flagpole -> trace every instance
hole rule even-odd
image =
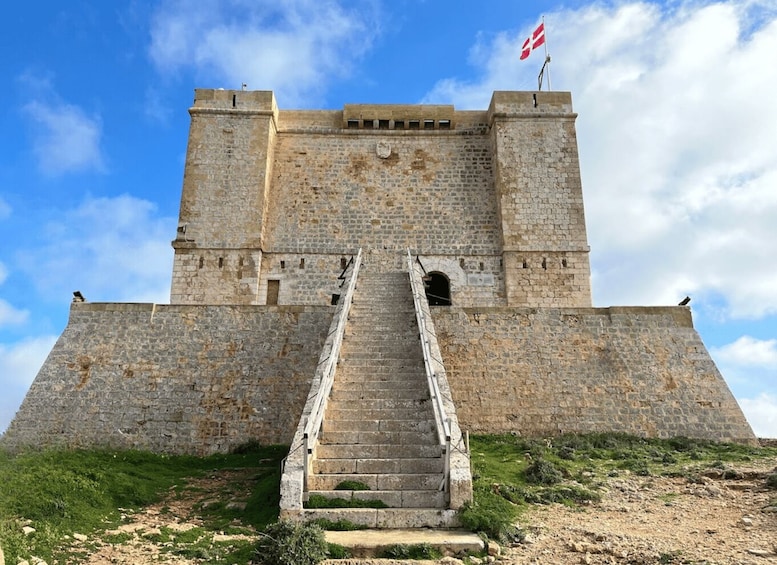
[[[547,75],[548,91],[552,91],[550,72],[550,66],[549,64],[551,59],[548,52],[547,29],[545,26],[544,14],[542,20],[545,37],[544,45],[545,49],[545,63],[547,66]]]

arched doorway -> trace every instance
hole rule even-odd
[[[430,306],[447,306],[451,305],[450,288],[450,282],[448,277],[444,274],[440,272],[430,272],[425,278],[425,287],[427,300]]]

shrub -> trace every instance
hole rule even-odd
[[[442,557],[440,551],[428,544],[424,543],[422,544],[408,545],[400,544],[391,546],[385,549],[381,554],[381,558],[396,559],[408,559],[412,560],[431,559],[437,559]]]
[[[346,480],[341,482],[336,485],[334,490],[368,491],[372,489],[368,485],[362,482],[353,480]]]
[[[467,504],[461,509],[459,514],[463,526],[471,531],[484,533],[491,539],[504,543],[512,542],[519,534],[518,530],[513,524],[518,514],[517,507],[500,496],[487,490],[480,490],[475,497],[475,501]]]
[[[525,471],[525,477],[528,482],[533,484],[550,485],[560,482],[563,478],[563,473],[556,465],[549,461],[544,459],[536,459],[529,465]]]
[[[329,547],[325,539],[323,531],[318,526],[311,524],[299,524],[286,521],[280,521],[266,527],[257,546],[256,555],[258,563],[262,565],[315,565],[326,558]]]
[[[766,478],[766,487],[770,489],[774,489],[777,490],[777,472],[776,472],[769,474]]]

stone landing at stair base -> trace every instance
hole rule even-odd
[[[406,545],[428,544],[440,550],[443,555],[456,555],[467,551],[475,553],[484,550],[484,541],[478,536],[468,531],[456,530],[400,529],[387,530],[328,531],[326,531],[326,541],[346,547],[354,557],[373,557],[389,547],[399,544]]]
[[[332,521],[347,520],[355,524],[369,528],[393,530],[412,528],[437,528],[448,529],[461,527],[457,510],[430,508],[431,509],[417,508],[408,509],[394,508],[371,509],[367,508],[339,508],[337,509],[316,509],[282,510],[280,518],[300,522],[307,522],[319,519],[324,519]]]

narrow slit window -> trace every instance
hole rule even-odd
[[[235,108],[236,106],[236,95],[233,94],[232,99],[232,107]]]
[[[305,267],[305,260],[304,258],[300,258],[299,267],[300,269],[304,269]]]
[[[562,267],[566,268],[568,265],[567,259],[565,258],[563,258],[561,262],[562,263]]]
[[[547,262],[546,258],[543,258],[542,263],[542,268],[546,270],[547,268]]]
[[[223,257],[219,257],[218,262],[218,266],[219,268],[223,268],[223,265],[224,261]]]
[[[343,270],[345,270],[347,266],[347,260],[345,257],[341,257],[340,262],[340,268]]]
[[[204,258],[205,257],[201,256],[199,258],[199,269],[202,269],[204,266]]]
[[[281,269],[285,269],[285,260],[281,260],[280,263],[280,267]]]

